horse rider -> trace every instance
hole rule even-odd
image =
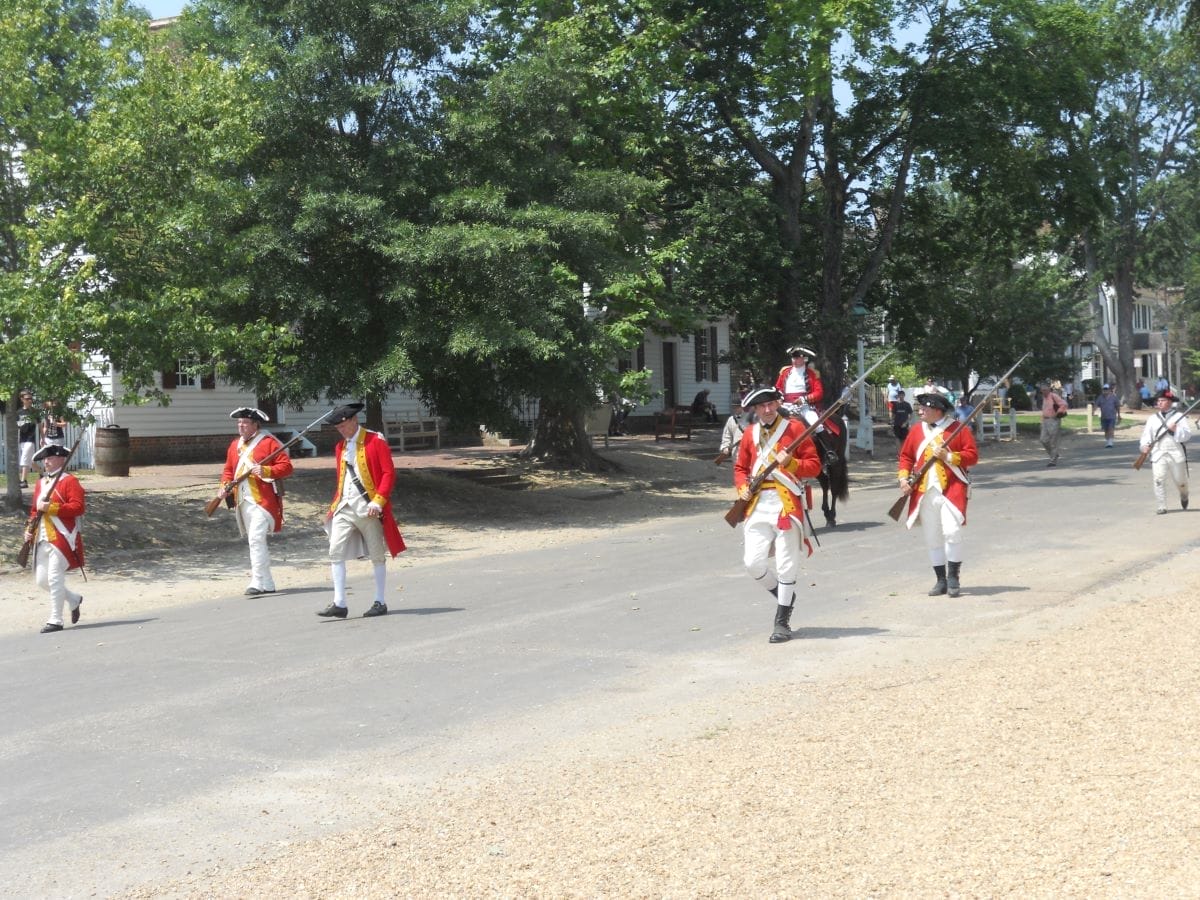
[[[819,372],[810,364],[816,355],[814,351],[802,345],[797,344],[788,348],[788,354],[791,359],[791,364],[781,368],[774,387],[782,396],[784,403],[791,407],[810,407],[804,414],[807,421],[813,422],[819,414],[824,396],[824,387]]]

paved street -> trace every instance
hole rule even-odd
[[[247,604],[240,596],[150,613],[135,620],[94,622],[50,639],[22,634],[0,639],[0,758],[4,788],[0,801],[0,892],[10,896],[72,896],[113,891],[242,857],[261,845],[330,833],[370,820],[378,796],[420,791],[461,767],[497,765],[616,726],[650,737],[669,736],[732,689],[826,679],[915,657],[959,657],[1056,624],[1045,612],[1095,585],[1127,576],[1144,564],[1195,547],[1200,512],[1154,517],[1149,471],[1134,472],[1129,440],[1115,451],[1083,440],[1071,442],[1058,469],[1045,469],[1031,441],[1026,459],[985,462],[977,468],[960,600],[924,596],[933,579],[919,538],[885,517],[897,494],[890,482],[855,490],[835,532],[820,531],[822,546],[809,562],[793,622],[801,639],[779,647],[766,644],[774,609],[740,571],[740,534],[724,525],[722,500],[693,516],[613,531],[609,540],[543,552],[504,552],[465,564],[446,563],[411,569],[403,575],[406,604],[380,620],[323,621],[312,615],[324,599],[324,584]],[[362,566],[352,566],[352,612],[366,609],[370,592]]]

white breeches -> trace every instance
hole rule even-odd
[[[39,587],[50,590],[50,613],[47,623],[60,625],[64,624],[63,617],[64,602],[73,610],[78,607],[82,596],[66,588],[66,574],[68,570],[68,562],[61,552],[47,541],[38,541],[35,553],[36,582]]]
[[[762,491],[751,515],[744,523],[744,565],[749,575],[769,590],[778,586],[778,603],[789,606],[801,564],[801,526],[793,521],[791,529],[781,530],[776,525],[783,505],[777,493],[769,488]],[[775,550],[775,580],[770,577],[769,558],[772,545]]]
[[[962,527],[954,509],[939,490],[935,489],[925,493],[921,499],[919,517],[931,563],[936,566],[943,565],[948,561],[959,562],[963,561],[962,548]]]
[[[1166,486],[1168,482],[1172,483],[1178,491],[1181,498],[1188,496],[1188,478],[1186,462],[1182,454],[1164,453],[1152,464],[1153,478],[1153,487],[1158,509],[1166,509]]]
[[[343,506],[335,512],[329,524],[329,557],[332,562],[343,562],[348,559],[366,555],[375,566],[384,564],[387,557],[387,549],[381,519],[357,515],[347,506]]]
[[[271,570],[268,537],[274,526],[273,517],[264,509],[254,502],[240,502],[238,508],[241,524],[248,541],[251,571],[251,586],[266,591],[275,591],[275,586]]]

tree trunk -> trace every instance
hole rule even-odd
[[[384,428],[384,423],[382,407],[382,398],[378,397],[368,397],[365,404],[366,426],[368,429],[377,431],[383,434]]]
[[[1124,403],[1135,408],[1141,408],[1141,399],[1135,387],[1136,373],[1133,363],[1133,314],[1134,310],[1133,269],[1131,262],[1122,261],[1118,266],[1115,279],[1118,344],[1118,358],[1120,365],[1117,370],[1120,393]]]
[[[539,405],[539,412],[530,441],[520,455],[521,459],[538,460],[550,467],[582,471],[605,471],[614,468],[613,464],[596,454],[587,435],[584,414],[581,410],[565,410],[543,399]]]
[[[4,504],[9,510],[22,510],[23,506],[21,497],[17,418],[17,412],[20,407],[19,395],[15,394],[9,398],[4,414],[6,438],[4,449],[6,464],[6,490]]]
[[[1121,297],[1121,289],[1117,285],[1117,316],[1114,325],[1117,331],[1118,342],[1114,349],[1102,328],[1105,320],[1103,308],[1104,299],[1102,279],[1098,271],[1098,263],[1091,239],[1085,233],[1083,240],[1085,269],[1092,292],[1090,301],[1095,323],[1093,330],[1096,345],[1109,372],[1117,394],[1123,404],[1132,408],[1141,408],[1141,399],[1134,386],[1136,380],[1132,362],[1132,281],[1128,287],[1128,300],[1123,304]],[[1128,310],[1127,315],[1123,312],[1123,307]],[[1122,335],[1128,335],[1126,339],[1122,341]]]

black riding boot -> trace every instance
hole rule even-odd
[[[950,597],[958,597],[960,594],[960,586],[959,577],[961,562],[950,561],[948,564],[948,571],[946,584],[947,592]]]
[[[769,638],[769,643],[777,643],[786,642],[790,640],[792,636],[790,628],[790,618],[794,603],[793,599],[793,605],[785,606],[781,605],[777,605],[773,632]]]
[[[946,565],[935,565],[933,568],[937,577],[937,580],[934,586],[928,593],[929,596],[937,596],[946,594],[948,589]]]

